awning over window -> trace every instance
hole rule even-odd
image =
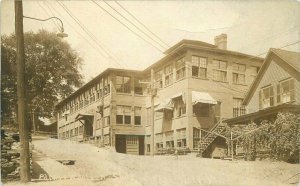
[[[183,93],[180,93],[176,94],[172,96],[171,95],[171,99],[173,99],[183,96]]]
[[[78,120],[89,120],[95,115],[91,114],[81,114],[79,113],[76,117],[75,119]]]
[[[217,101],[209,94],[205,92],[200,92],[192,91],[192,103],[193,105],[199,103],[215,104],[217,104]]]
[[[173,110],[172,102],[170,98],[169,100],[167,100],[159,104],[157,108],[156,107],[154,111],[157,112],[162,112],[166,110]]]

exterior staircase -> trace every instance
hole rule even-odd
[[[208,133],[200,140],[199,145],[199,156],[202,157],[203,152],[207,149],[210,144],[220,135],[224,136],[222,134],[225,129],[225,125],[223,124],[221,120],[209,131],[204,131]]]

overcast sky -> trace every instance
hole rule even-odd
[[[86,81],[97,75],[107,68],[112,67],[116,68],[143,69],[154,63],[164,56],[163,51],[183,39],[199,40],[213,44],[215,36],[225,32],[228,36],[228,49],[253,55],[257,55],[266,52],[270,48],[279,48],[291,44],[283,49],[295,51],[300,51],[300,43],[292,44],[300,40],[299,33],[300,29],[300,3],[296,1],[224,1],[125,1],[118,1],[122,8],[114,1],[106,1],[110,6],[102,1],[97,1],[98,5],[90,1],[46,1],[33,1],[23,0],[23,15],[43,19],[53,16],[59,17],[63,21],[65,32],[70,36],[65,38],[84,60],[82,71]],[[8,34],[14,32],[14,0],[2,0],[1,5],[1,34]],[[58,33],[58,29],[53,21],[40,22],[24,18],[24,31],[44,29]],[[151,35],[141,24],[132,18],[130,14],[134,15],[141,23],[145,25],[165,43],[163,43],[153,36],[151,40],[139,30],[126,21],[125,17],[135,23],[142,31]],[[130,31],[125,25],[142,37],[138,37]],[[110,7],[111,6],[124,16],[122,17]],[[107,10],[111,15],[104,11],[100,6]],[[111,16],[116,17],[123,25]],[[161,44],[155,43],[153,39]],[[78,25],[74,19],[77,19]]]

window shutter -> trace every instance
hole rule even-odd
[[[277,84],[277,104],[280,104],[281,102],[280,88],[280,84]]]

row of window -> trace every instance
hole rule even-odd
[[[62,132],[59,133],[59,137],[62,138],[67,138],[80,135],[83,134],[83,126],[78,126],[80,127],[75,127],[77,128],[72,129]],[[62,128],[59,129],[63,130]]]
[[[216,60],[212,60],[212,69],[213,67],[212,75],[208,74],[207,68],[208,64],[207,58],[203,57],[196,56],[192,56],[192,67],[191,65],[192,76],[204,79],[210,78],[216,81],[226,82],[228,81],[227,77],[227,73],[228,65],[226,61]],[[171,85],[173,82],[173,64],[171,64],[162,69],[156,72],[154,77],[155,81],[155,88],[163,88],[163,82],[164,80],[165,86]],[[233,84],[245,84],[245,77],[246,65],[244,64],[232,63],[232,80]],[[176,74],[176,81],[183,79],[186,75],[185,58],[182,58],[175,62]],[[258,72],[259,68],[252,65],[249,69],[250,79],[251,83],[254,80]],[[165,75],[163,80],[163,74]]]
[[[277,105],[290,102],[295,100],[295,94],[294,83],[294,79],[288,79],[278,83],[276,86],[276,96],[275,98],[274,90],[274,86],[272,85],[262,88],[259,92],[259,108],[262,109]]]
[[[102,81],[95,86],[68,103],[63,106],[63,107],[59,114],[59,118],[63,117],[64,113],[69,110],[71,114],[94,102],[104,96],[109,94],[110,92],[110,85],[108,81],[108,79],[104,79],[102,84]],[[116,92],[121,93],[131,93],[131,80],[132,78],[128,76],[116,76]],[[143,92],[145,88],[145,85],[140,83],[140,79],[135,79],[134,84],[134,93],[137,95],[143,95]]]
[[[59,119],[63,117],[67,114],[71,114],[94,102],[102,97],[107,95],[110,94],[110,85],[108,79],[109,78],[104,78],[98,83],[94,86],[89,89],[72,100],[66,103],[59,112],[58,117]]]
[[[173,110],[167,110],[163,112],[155,112],[155,119],[159,119],[163,118],[168,119],[173,119],[175,115],[175,117],[179,117],[186,114],[186,104],[182,102],[184,101],[178,101],[180,102],[175,102],[174,105],[175,105]],[[197,117],[209,117],[210,115],[210,105],[208,104],[197,104],[193,105],[193,114]],[[152,121],[148,120],[148,124],[150,124],[150,122]],[[149,115],[151,114],[149,111]]]
[[[156,150],[158,150],[164,148],[163,141],[163,135],[165,136],[166,146],[164,147],[169,148],[174,148],[174,141],[173,137],[174,133],[173,131],[168,131],[170,132],[160,133],[156,134],[155,136],[156,146]],[[184,128],[180,129],[177,129],[177,147],[186,147],[186,129]],[[150,136],[146,136],[146,143],[150,143]]]
[[[132,78],[128,76],[122,76],[118,75],[117,77],[116,75],[116,92],[119,93],[126,93],[130,94],[131,92],[131,84]],[[140,79],[136,78],[134,78],[134,94],[139,95],[143,95],[143,92],[146,87],[145,88],[145,84],[140,83]]]
[[[123,106],[119,105],[117,106],[116,123],[118,125],[123,125],[123,124],[127,125],[131,125],[132,121],[132,107],[130,106]],[[140,125],[142,124],[141,111],[141,107],[134,107],[134,116],[133,121],[134,125]]]

